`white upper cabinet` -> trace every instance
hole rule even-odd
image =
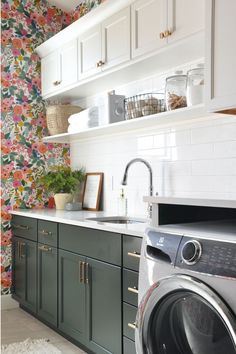
[[[130,8],[125,8],[125,9],[110,17],[99,25],[98,25],[85,33],[79,38],[79,78],[83,79],[121,63],[130,59]]]
[[[161,39],[160,34],[167,26],[167,1],[159,0],[138,0],[132,4],[131,9],[132,33],[132,57],[134,58],[141,55],[158,49],[162,47],[166,44],[166,39]]]
[[[102,59],[103,63],[102,67],[104,70],[111,67],[122,63],[130,59],[130,9],[129,7],[110,17],[102,23]]]
[[[77,42],[78,41],[74,40],[63,46],[59,52],[60,52],[60,88],[67,86],[74,83],[78,80],[78,76],[77,55]]]
[[[168,38],[168,43],[185,38],[186,37],[200,31],[204,29],[205,25],[205,0],[168,0],[168,24],[167,31],[171,32]]]
[[[131,5],[132,23],[132,58],[157,50],[166,45],[191,35],[204,29],[204,22],[205,0],[138,0]]]
[[[71,84],[72,84],[78,80],[77,73],[77,43],[75,39],[65,45],[60,49],[50,54],[44,58],[42,58],[42,65],[41,69],[42,73],[42,95],[45,96],[49,94],[57,91]]]
[[[60,73],[59,66],[59,62],[60,60],[58,51],[56,51],[41,59],[41,71],[42,91],[42,95],[44,96],[52,92],[57,88],[59,80]]]
[[[204,57],[203,38],[205,0],[107,0],[92,12],[67,27],[37,48],[37,52],[42,58],[42,93],[44,98],[55,97],[73,97],[90,95],[96,93],[100,90],[108,90],[112,87],[123,85],[129,81],[136,80],[155,73],[168,70],[181,64]],[[219,18],[219,22],[224,20]]]
[[[101,26],[99,25],[81,35],[78,41],[78,53],[79,79],[83,79],[95,74],[101,71],[101,65],[99,64],[101,61]]]
[[[210,111],[219,111],[234,108],[236,108],[236,37],[236,0],[230,0],[225,1],[219,0],[208,0],[206,13],[207,19],[207,25],[206,32],[207,36],[206,49],[206,89],[207,109]]]

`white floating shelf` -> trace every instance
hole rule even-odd
[[[180,124],[188,121],[189,122],[193,120],[201,120],[215,114],[206,112],[204,105],[201,104],[196,106],[179,109],[172,111],[168,111],[161,113],[129,120],[123,121],[116,123],[100,126],[76,133],[66,133],[50,136],[43,138],[43,141],[47,143],[70,143],[74,141],[92,138],[102,136],[114,134],[119,134],[137,130],[142,129],[154,128],[173,125],[173,123],[178,123]]]

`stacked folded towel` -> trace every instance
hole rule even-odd
[[[99,107],[95,106],[84,110],[78,113],[71,115],[68,120],[69,124],[68,131],[70,133],[74,133],[86,130],[86,129],[98,126],[99,124],[99,119],[98,108]]]

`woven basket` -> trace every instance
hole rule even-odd
[[[69,123],[68,124],[68,119],[71,115],[79,112],[82,111],[82,108],[78,106],[66,105],[53,105],[48,107],[47,108],[46,113],[46,117],[48,130],[50,135],[55,135],[67,132]]]

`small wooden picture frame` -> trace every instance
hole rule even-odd
[[[91,211],[98,211],[99,209],[101,196],[103,179],[103,173],[99,172],[95,172],[93,173],[86,173],[84,185],[83,197],[83,201],[82,206],[83,204],[83,209]]]

